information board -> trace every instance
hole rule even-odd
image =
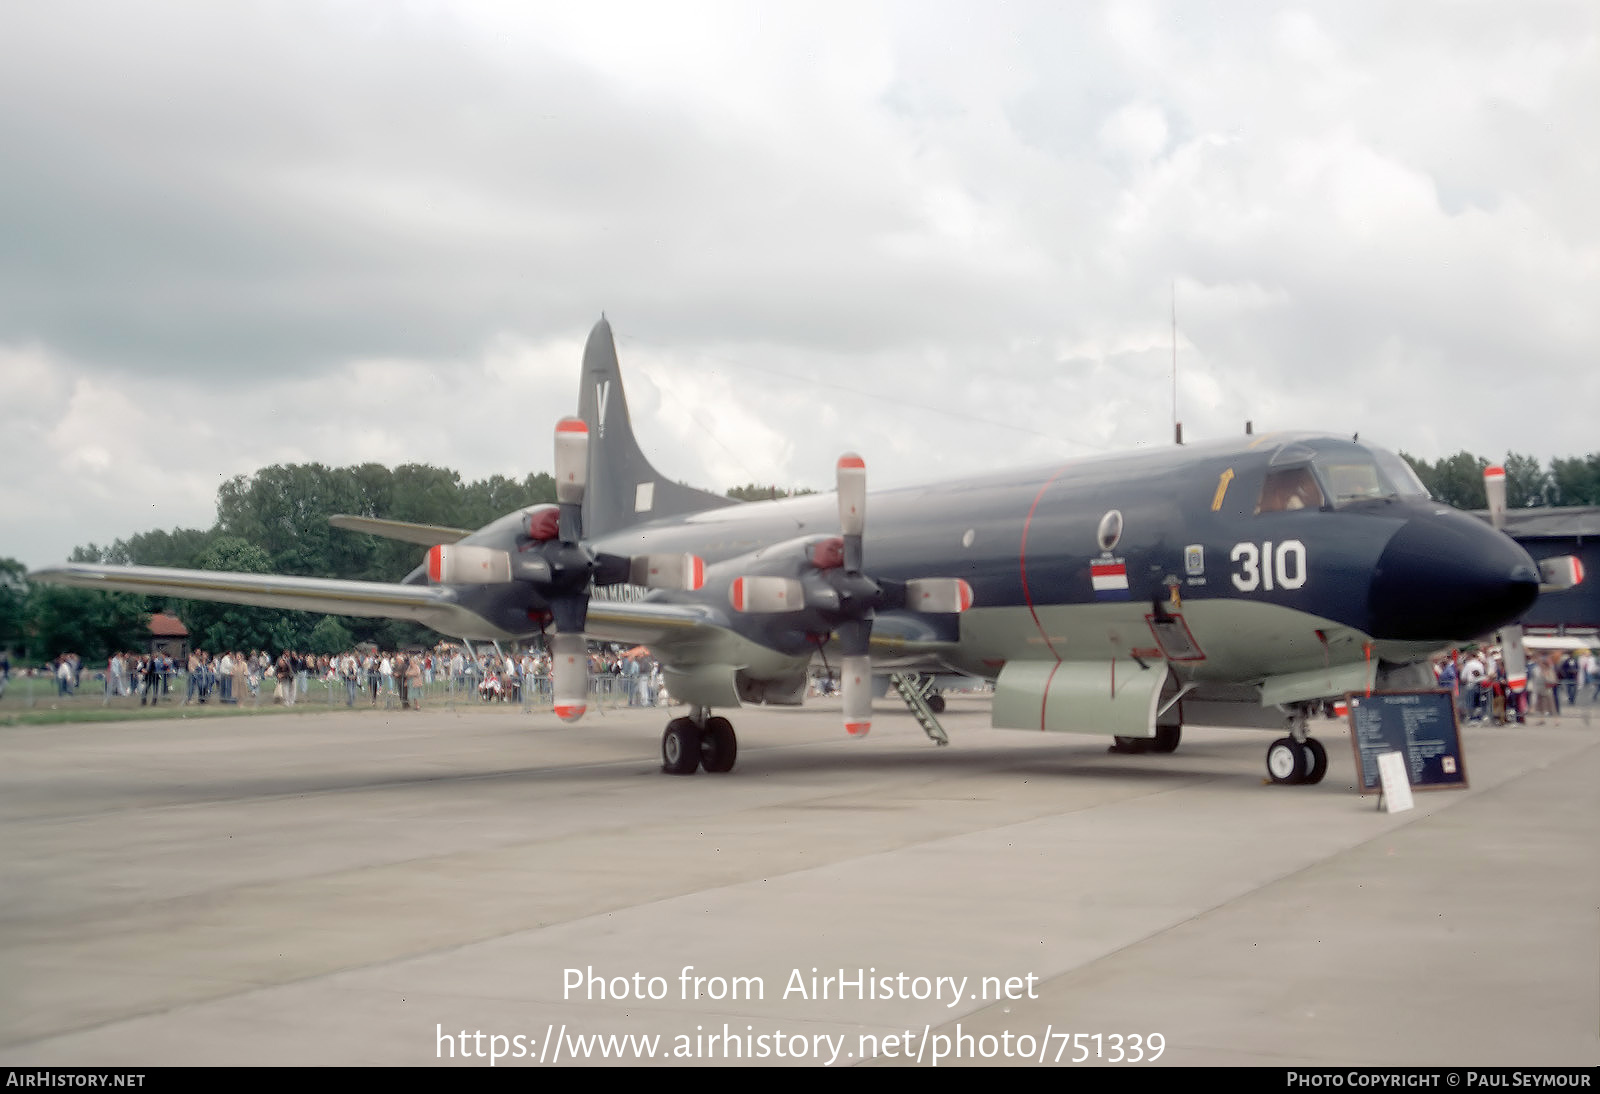
[[[1410,784],[1416,790],[1467,787],[1467,773],[1456,720],[1452,693],[1434,690],[1409,692],[1375,692],[1369,695],[1351,694],[1347,699],[1351,735],[1362,794],[1381,789],[1377,757],[1385,752],[1399,752],[1404,756]]]

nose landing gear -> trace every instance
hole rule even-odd
[[[1307,712],[1303,706],[1297,706],[1291,714],[1288,725],[1290,736],[1276,740],[1267,749],[1266,766],[1269,777],[1273,783],[1285,785],[1316,784],[1321,782],[1327,771],[1328,759],[1326,750],[1322,743],[1308,736],[1306,729]]]

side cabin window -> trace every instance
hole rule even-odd
[[[1265,478],[1256,514],[1303,509],[1320,509],[1325,505],[1322,492],[1308,467],[1302,466],[1272,470]]]

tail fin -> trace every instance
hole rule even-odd
[[[583,524],[586,537],[602,536],[638,523],[735,504],[733,499],[698,490],[666,479],[644,457],[633,434],[610,325],[603,316],[592,330],[585,348],[580,386],[579,415],[589,427],[588,485],[584,500]]]

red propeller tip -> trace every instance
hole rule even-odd
[[[568,418],[559,421],[556,428],[558,433],[588,433],[588,426],[582,419]]]
[[[864,736],[870,731],[871,722],[856,722],[854,723],[846,723],[846,728],[848,733],[853,736]]]
[[[580,719],[587,709],[586,704],[570,705],[557,705],[554,709],[560,719],[567,722],[574,722]]]

